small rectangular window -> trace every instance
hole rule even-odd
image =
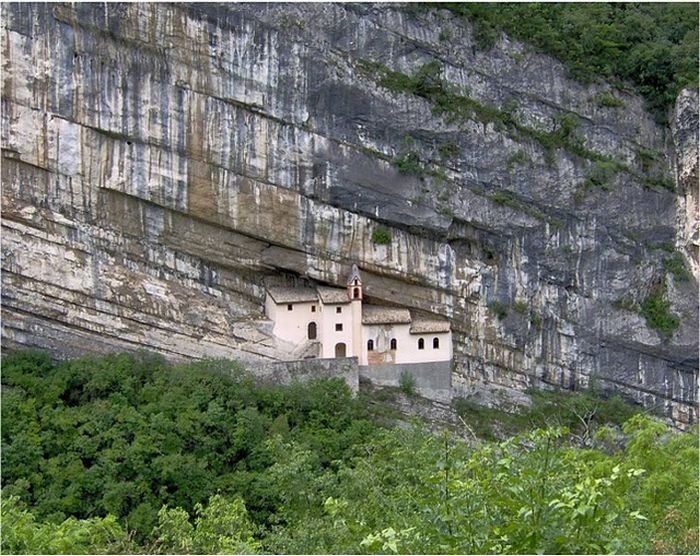
[[[342,331],[343,329],[343,324],[341,323],[336,323],[335,326],[335,330],[338,331]]]
[[[316,312],[316,306],[314,305],[311,306],[311,311],[312,313]]]
[[[293,309],[293,305],[292,304],[288,304],[287,306],[287,310],[290,311],[294,310]]]
[[[342,309],[341,307],[337,307],[336,309],[336,313],[340,314],[341,312],[342,314]]]

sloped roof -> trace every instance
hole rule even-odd
[[[426,333],[433,333],[450,332],[450,322],[446,320],[434,319],[419,318],[412,321],[409,332],[413,334]]]
[[[407,324],[411,322],[411,317],[410,313],[407,309],[403,309],[391,307],[379,306],[364,306],[362,312],[362,324]]]
[[[359,270],[356,264],[352,264],[351,271],[348,277],[347,283],[348,285],[352,284],[355,279],[357,279],[361,285],[362,281],[359,271]]]
[[[317,287],[318,294],[321,300],[325,304],[341,304],[350,303],[346,289],[342,289],[326,287]]]
[[[295,288],[273,287],[267,289],[268,294],[272,297],[273,301],[278,304],[287,303],[309,302],[318,301],[318,294],[314,289],[308,288]]]

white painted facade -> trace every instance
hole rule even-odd
[[[320,325],[321,327],[321,358],[331,358],[336,357],[336,349],[339,344],[345,344],[345,356],[350,356],[354,354],[357,348],[353,343],[352,332],[352,318],[351,303],[344,304],[322,304]],[[337,356],[342,356],[339,352]]]
[[[452,345],[451,332],[437,332],[411,333],[409,324],[383,325],[364,325],[364,349],[360,359],[360,365],[390,363],[402,364],[407,363],[417,363],[437,361],[446,361],[452,359]],[[372,341],[372,348],[370,351],[368,343]],[[391,349],[394,344],[397,349]]]
[[[266,315],[274,322],[273,333],[279,338],[294,345],[296,349],[312,342],[318,342],[318,357],[323,358],[346,357],[357,356],[360,365],[419,363],[452,360],[452,340],[449,322],[433,316],[428,317],[413,315],[406,309],[372,306],[363,306],[362,284],[358,269],[354,264],[346,290],[330,288],[268,288],[265,305]]]
[[[268,294],[266,301],[266,314],[274,323],[273,334],[283,340],[296,345],[308,341],[308,324],[315,321],[315,315],[319,314],[319,305],[318,301],[293,301],[280,303],[276,303],[272,297]],[[312,312],[314,307],[316,312]]]

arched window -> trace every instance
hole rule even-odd
[[[439,349],[439,338],[435,337],[433,339],[433,349]]]
[[[337,343],[335,346],[335,357],[338,358],[342,358],[346,357],[346,344],[344,343]]]
[[[390,349],[392,350],[396,350],[397,348],[397,340],[395,339],[391,339],[390,344]]]
[[[419,338],[418,341],[418,348],[419,350],[423,350],[424,348],[424,340],[423,338]]]
[[[313,340],[317,339],[317,326],[315,322],[311,322],[308,324],[307,331],[307,335],[309,340]]]
[[[353,291],[353,297],[354,299],[358,299],[360,296],[360,292],[359,288],[354,288]]]
[[[367,351],[373,351],[374,349],[374,341],[371,339],[367,341]]]

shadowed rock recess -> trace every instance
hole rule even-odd
[[[570,79],[563,65],[503,36],[492,51],[477,50],[468,24],[439,9],[413,13],[388,4],[2,4],[2,347],[37,346],[64,358],[87,352],[148,349],[175,360],[209,356],[237,358],[252,364],[281,358],[263,320],[264,279],[299,286],[307,281],[342,287],[352,262],[362,270],[367,301],[423,310],[450,318],[454,337],[452,396],[477,395],[490,405],[523,403],[529,387],[601,388],[655,407],[681,426],[696,420],[698,351],[697,91],[683,91],[665,129],[645,111],[642,98],[602,83],[582,85]],[[650,298],[664,307],[672,326],[655,325],[644,316]],[[600,102],[603,94],[620,102]]]

